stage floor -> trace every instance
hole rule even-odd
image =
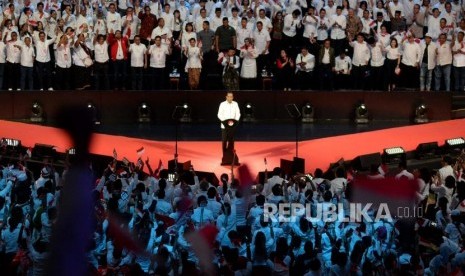
[[[310,172],[319,167],[325,169],[331,163],[337,161],[340,157],[350,160],[359,155],[377,152],[381,152],[385,148],[397,146],[402,146],[406,151],[414,150],[420,143],[436,141],[442,146],[446,139],[465,136],[465,119],[460,119],[427,124],[401,127],[318,139],[306,140],[299,143],[299,156],[306,159],[306,171]],[[94,134],[91,149],[92,153],[111,156],[114,148],[117,150],[119,158],[125,157],[134,162],[137,158],[136,149],[144,147],[145,151],[143,158],[149,157],[154,167],[160,158],[167,166],[167,161],[173,158],[175,141],[159,141],[104,134]],[[239,141],[236,145],[236,150],[241,163],[248,165],[253,175],[265,169],[264,158],[268,160],[268,169],[278,166],[281,158],[290,159],[295,155],[295,143],[290,141],[270,142],[259,142],[255,141],[243,142]],[[21,140],[23,145],[33,147],[35,143],[47,144],[56,146],[57,151],[63,152],[67,149],[72,147],[69,137],[60,129],[36,125],[6,121],[0,121],[0,137],[12,138]],[[191,160],[195,170],[213,172],[217,175],[230,172],[230,167],[221,167],[221,141],[180,141],[178,145],[179,161],[183,162]],[[274,132],[267,135],[273,136]]]

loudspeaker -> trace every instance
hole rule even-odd
[[[429,142],[427,143],[422,143],[418,145],[415,151],[415,155],[417,159],[424,159],[435,158],[439,153],[439,147],[438,142]]]
[[[195,172],[199,179],[199,181],[202,181],[204,179],[210,183],[215,186],[218,186],[220,182],[216,175],[212,172],[209,172],[197,171]]]
[[[263,184],[264,186],[265,178],[265,171],[260,171],[262,172],[259,172],[256,178],[256,182],[260,184]],[[273,172],[268,172],[268,176],[270,177],[272,173]]]
[[[296,157],[294,157],[292,161],[290,160],[281,159],[280,162],[280,167],[285,175],[294,175],[298,173],[305,173],[305,159]]]
[[[51,145],[41,144],[35,144],[34,148],[32,150],[32,158],[37,159],[48,158],[50,158],[54,161],[57,155],[57,151],[55,150],[55,146]]]
[[[371,154],[361,155],[352,160],[351,164],[353,168],[359,171],[365,171],[369,170],[371,165],[375,164],[376,165],[380,165],[382,162],[380,153],[373,153]]]
[[[191,166],[191,162],[190,160],[185,162],[179,162],[178,160],[177,168],[178,172],[189,171]],[[168,171],[171,172],[175,172],[176,168],[176,160],[174,159],[168,161]]]
[[[305,159],[296,157],[294,157],[293,160],[293,174],[302,173],[302,174],[305,173]]]
[[[284,175],[292,175],[293,173],[293,161],[284,159],[280,159],[280,168],[281,168]]]

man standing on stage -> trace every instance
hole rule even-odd
[[[222,102],[219,107],[218,113],[218,117],[221,122],[222,136],[223,162],[224,163],[232,163],[234,154],[234,132],[240,118],[240,110],[237,102],[233,101],[234,97],[232,92],[228,92],[226,96],[226,101]],[[237,161],[235,159],[235,164]]]

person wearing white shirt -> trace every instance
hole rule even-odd
[[[47,86],[49,90],[53,90],[52,82],[51,77],[51,72],[50,63],[51,59],[50,54],[50,50],[49,46],[54,43],[54,39],[46,40],[46,34],[43,32],[39,32],[39,40],[35,41],[36,53],[36,63],[35,65],[37,73],[38,86],[40,90],[44,90]]]
[[[335,70],[336,78],[335,76],[336,81],[337,89],[347,89],[348,87],[347,83],[350,83],[350,77],[352,66],[352,61],[350,57],[346,55],[346,50],[345,50],[340,53],[340,55],[335,58]]]
[[[147,64],[146,55],[147,47],[141,43],[141,39],[139,35],[134,36],[134,43],[130,45],[129,50],[131,54],[131,60],[130,64],[131,68],[132,84],[132,90],[142,90],[143,84],[144,68],[147,68]]]
[[[309,89],[312,82],[313,76],[313,72],[315,65],[315,56],[309,53],[307,47],[304,45],[301,49],[301,53],[298,54],[295,61],[296,67],[297,72],[296,72],[298,83],[298,85],[301,90],[305,90]]]
[[[452,28],[452,29],[456,27],[457,25],[457,16],[456,12],[452,10],[452,6],[450,2],[447,2],[445,5],[445,10],[441,12],[441,18],[442,18],[446,19],[448,26]]]
[[[238,16],[238,13],[239,11],[237,7],[233,7],[231,11],[232,11],[232,16],[229,17],[229,25],[235,29],[236,31],[240,28],[241,24],[241,17]]]
[[[65,25],[65,29],[69,27],[76,29],[76,21],[75,17],[72,13],[71,7],[70,5],[66,5],[64,10],[62,13],[61,17],[64,21]]]
[[[70,89],[71,73],[71,53],[69,40],[67,35],[63,34],[60,38],[59,42],[57,43],[55,56],[56,62],[56,83],[59,90]]]
[[[151,36],[152,41],[154,41],[157,36],[160,36],[162,45],[168,48],[170,47],[172,38],[172,32],[166,27],[165,22],[163,18],[159,18],[157,27],[153,29]]]
[[[291,13],[293,14],[288,14],[284,17],[283,36],[283,45],[282,45],[284,49],[288,49],[290,47],[294,47],[297,43],[296,35],[297,33],[297,29],[301,27],[301,22],[300,17],[299,19],[301,13],[300,10],[295,10]]]
[[[404,87],[411,88],[418,88],[417,80],[419,79],[418,75],[418,71],[420,62],[421,50],[419,43],[417,43],[412,35],[408,35],[407,40],[403,42],[403,51],[402,55],[400,68],[401,72],[400,72],[402,80]]]
[[[444,86],[446,91],[450,91],[450,79],[452,60],[453,59],[452,54],[451,46],[449,42],[447,42],[447,34],[441,34],[438,39],[437,47],[436,52],[436,60],[437,62],[434,73],[435,73],[435,90],[438,91],[441,89],[441,81],[444,80]]]
[[[331,35],[330,37],[332,41],[331,42],[335,50],[335,54],[338,55],[342,51],[344,43],[346,43],[346,33],[345,33],[347,22],[347,18],[343,15],[342,14],[342,10],[339,6],[336,11],[336,14],[331,17],[330,20]]]
[[[187,23],[185,27],[184,31],[181,36],[181,47],[183,51],[190,45],[190,39],[193,38],[197,40],[197,35],[193,30],[193,26],[191,23]]]
[[[371,28],[375,25],[375,22],[370,17],[370,13],[368,10],[364,10],[363,12],[363,16],[361,18],[361,22],[363,27],[361,31],[361,33],[365,34],[368,37],[370,34],[372,30]]]
[[[333,0],[327,0],[328,4],[325,6],[324,7],[326,14],[328,18],[332,18],[334,14],[335,16],[337,12],[337,5],[335,5]],[[342,8],[341,10],[341,15],[342,13]],[[322,2],[324,2],[323,0]]]
[[[37,22],[41,21],[44,27],[46,24],[47,19],[49,16],[49,14],[45,12],[44,11],[44,4],[41,2],[40,1],[37,5],[37,9],[33,14],[32,18]]]
[[[236,127],[241,115],[238,103],[234,101],[234,96],[232,92],[227,92],[226,96],[226,100],[220,104],[217,116],[221,123],[222,136],[222,140],[223,160],[227,152],[233,153],[234,149],[234,135]]]
[[[422,41],[420,45],[421,49],[421,54],[420,58],[421,62],[420,71],[420,91],[430,91],[431,87],[432,75],[433,70],[436,65],[436,51],[437,47],[435,43],[432,42],[431,33],[426,33],[425,37]]]
[[[441,34],[440,27],[440,21],[441,17],[438,15],[440,15],[440,11],[436,8],[434,8],[432,12],[432,17],[430,14],[427,18],[427,22],[428,32],[430,33],[433,40],[434,41],[436,41],[438,39],[440,32]]]
[[[257,71],[261,76],[261,72],[265,69],[265,66],[267,71],[270,70],[269,63],[268,57],[269,51],[268,51],[270,44],[271,39],[270,36],[269,32],[263,29],[263,24],[260,20],[257,23],[257,29],[254,31],[253,36],[255,47],[259,56],[258,55],[257,62]]]
[[[390,13],[390,17],[394,18],[395,16],[395,12],[400,10],[402,18],[403,17],[405,17],[405,14],[403,4],[397,0],[393,0],[393,1],[388,3],[388,10]]]
[[[259,15],[257,19],[256,18],[256,23],[261,22],[264,29],[271,33],[273,26],[271,22],[270,18],[266,17],[266,14],[264,9],[260,9],[259,11]]]
[[[18,38],[18,32],[11,32],[11,40],[7,41],[8,34],[5,34],[4,39],[6,46],[6,60],[7,62],[5,68],[6,73],[7,71],[6,77],[7,83],[6,81],[6,86],[10,91],[14,89],[19,89],[18,77],[20,74],[21,46],[22,42]]]
[[[87,17],[87,12],[85,7],[84,7],[80,9],[79,13],[76,18],[76,27],[80,32],[83,28],[83,27],[85,23],[88,27],[89,26],[93,27],[94,23],[93,22],[92,17]]]
[[[6,44],[2,41],[4,40],[0,40],[0,89],[4,88],[3,87],[4,77],[5,66],[6,62]],[[2,33],[0,29],[0,38],[2,37]]]
[[[257,49],[254,47],[249,38],[245,38],[244,45],[240,50],[240,56],[243,60],[240,74],[241,80],[241,88],[244,90],[252,90],[256,88],[257,68],[257,64],[256,60],[258,56]]]
[[[454,174],[454,170],[452,166],[453,162],[452,158],[448,156],[444,156],[442,159],[441,164],[442,166],[438,171],[439,180],[441,185],[444,186],[446,185],[446,178],[449,176],[451,176],[455,178]]]
[[[404,161],[402,161],[398,166],[400,171],[399,173],[395,175],[395,179],[397,180],[405,178],[409,180],[413,180],[415,178],[414,175],[407,170],[406,162]]]
[[[94,82],[94,86],[95,90],[107,90],[110,88],[108,71],[109,63],[108,44],[106,40],[104,35],[98,35],[95,37],[94,44],[94,54],[95,60],[93,70],[95,84]]]
[[[216,198],[217,192],[215,187],[209,187],[207,191],[207,196],[208,198],[206,208],[210,210],[212,213],[214,218],[217,219],[221,212],[222,206],[223,205],[219,202],[218,202]]]
[[[191,219],[196,229],[199,229],[208,224],[214,223],[215,219],[212,212],[206,207],[207,203],[207,198],[203,195],[197,199],[198,206],[200,207],[195,208],[192,215],[191,214]]]
[[[453,69],[455,82],[454,85],[454,91],[463,91],[465,87],[465,51],[464,32],[459,32],[457,35],[457,39],[454,43],[452,48],[453,58]]]
[[[129,28],[131,30],[129,38],[130,42],[134,40],[134,36],[138,33],[138,28],[141,22],[138,16],[134,14],[134,10],[132,7],[128,7],[126,11],[126,15],[122,17],[121,22],[122,22],[122,26],[124,30],[123,35],[124,37],[127,33]]]
[[[24,43],[19,46],[21,51],[20,61],[21,67],[20,72],[21,70],[20,77],[20,89],[25,90],[27,82],[28,90],[33,90],[33,67],[35,55],[34,47],[32,45],[32,38],[28,36],[24,38]]]
[[[191,90],[196,90],[199,86],[200,76],[202,65],[202,52],[200,48],[196,46],[196,39],[192,37],[189,41],[190,45],[184,49],[184,54],[187,58],[186,66],[186,70],[188,73],[188,78],[189,86]]]
[[[313,39],[313,38],[317,37],[317,26],[319,22],[319,20],[314,14],[314,7],[309,7],[308,9],[308,13],[303,17],[302,22],[302,23],[304,27],[303,37],[307,40]]]
[[[116,5],[113,3],[111,3],[108,8],[109,12],[104,8],[103,7],[103,12],[106,17],[106,21],[107,27],[110,33],[116,33],[117,30],[121,31],[122,27],[121,20],[121,16],[120,14],[116,12]]]
[[[74,80],[75,86],[77,90],[83,90],[90,87],[90,79],[91,67],[93,64],[91,57],[91,50],[87,47],[86,43],[86,39],[84,33],[80,33],[77,37],[76,41],[74,45],[72,57],[74,66]]]
[[[197,16],[195,19],[194,24],[194,28],[196,32],[199,32],[203,30],[203,25],[204,21],[208,21],[210,24],[210,20],[206,15],[206,11],[205,9],[201,9],[200,12],[200,16]],[[212,31],[216,31],[216,28],[215,30]]]
[[[165,82],[165,77],[166,57],[171,53],[168,47],[162,44],[160,36],[155,36],[155,44],[151,46],[147,52],[147,55],[150,55],[150,67],[152,78],[152,89],[158,90],[162,88]]]
[[[326,16],[326,11],[323,9],[321,9],[319,13],[317,28],[317,40],[319,44],[323,44],[321,43],[328,38],[328,33],[330,25],[330,21],[329,20]]]
[[[174,16],[172,12],[170,10],[170,4],[166,3],[164,6],[164,11],[161,15],[161,18],[163,18],[165,23],[165,26],[172,32],[174,29]]]
[[[118,0],[118,11],[120,14],[121,15],[125,13],[126,13],[126,12],[129,7],[128,5],[128,1],[124,0],[120,0],[119,2]],[[133,3],[131,2],[133,1],[129,2],[130,3]],[[131,5],[133,4],[129,4]]]
[[[371,46],[370,48],[371,56],[370,62],[371,72],[371,89],[374,90],[379,90],[379,91],[383,90],[383,79],[384,73],[383,67],[384,69],[385,58],[383,50],[384,47],[381,42],[377,41],[373,38],[369,42]]]
[[[368,64],[370,57],[370,50],[367,44],[364,40],[364,36],[362,34],[358,34],[355,42],[351,40],[350,44],[353,48],[352,69],[352,73],[353,89],[365,89],[365,81],[367,76]]]
[[[210,28],[214,31],[216,32],[217,28],[221,26],[222,26],[223,22],[222,11],[221,13],[221,8],[217,8],[215,11],[215,15],[210,17]]]
[[[252,37],[252,33],[250,29],[247,26],[247,18],[242,18],[240,26],[237,30],[236,28],[237,44],[237,50],[239,50],[244,46],[245,40],[246,38],[250,38]]]
[[[177,11],[178,9],[180,13],[180,17],[182,21],[186,21],[189,19],[187,18],[191,16],[189,9],[190,8],[186,6],[185,0],[180,0],[178,5],[177,7]],[[193,17],[192,18],[193,20]]]
[[[223,67],[223,74],[222,78],[223,80],[223,84],[226,90],[232,91],[239,90],[239,74],[238,69],[240,66],[240,58],[235,55],[237,49],[230,48],[226,54],[220,53],[219,56],[218,62],[220,62]]]

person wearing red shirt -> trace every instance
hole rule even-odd
[[[123,38],[121,31],[117,30],[114,34],[113,30],[110,30],[108,37],[108,43],[110,50],[110,58],[112,62],[113,68],[114,82],[114,86],[115,90],[121,89],[125,89],[126,70],[127,64],[129,44],[129,37],[131,33],[131,29],[128,29],[126,34]]]
[[[144,12],[140,11],[138,16],[140,20],[141,20],[140,25],[139,35],[141,39],[141,41],[144,45],[149,46],[149,43],[151,39],[152,30],[157,27],[158,23],[158,19],[155,15],[151,13],[151,10],[149,6],[145,6],[144,8]]]

